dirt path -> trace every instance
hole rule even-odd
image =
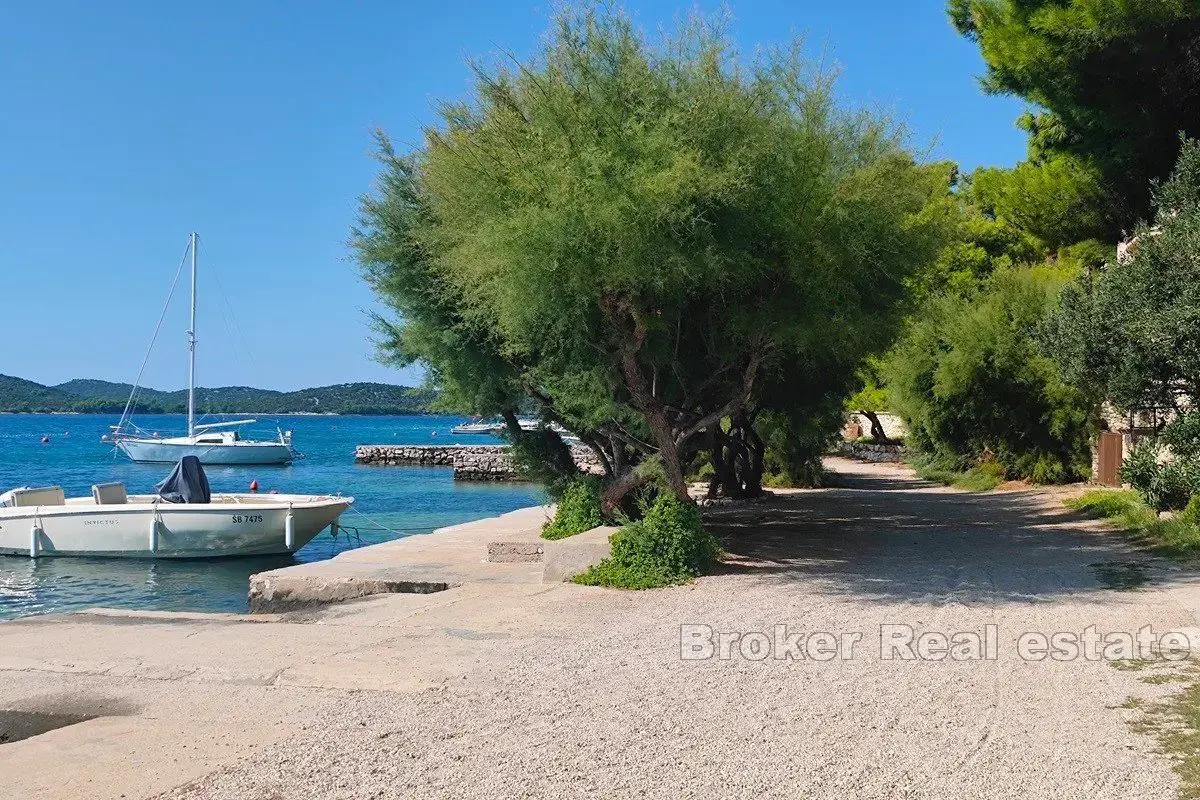
[[[393,596],[361,601],[272,624],[231,623],[262,661],[274,652],[262,640],[282,638],[292,650],[310,647],[312,679],[301,692],[273,681],[260,690],[241,688],[247,708],[292,715],[290,727],[238,763],[167,793],[183,798],[610,797],[1124,798],[1173,796],[1177,779],[1150,739],[1129,732],[1125,698],[1167,692],[1101,660],[1023,660],[1015,645],[1022,632],[1135,632],[1142,628],[1195,630],[1192,577],[1147,559],[1035,493],[964,494],[915,481],[903,469],[832,460],[840,488],[796,493],[708,516],[731,557],[721,573],[677,589],[631,593],[575,587],[492,587],[486,596],[465,588],[426,598]],[[991,634],[996,656],[970,660],[881,658],[881,625],[926,632]],[[681,625],[695,625],[743,635],[727,658],[682,659]],[[845,658],[822,659],[828,644],[818,636],[801,659],[785,659],[786,637],[762,660],[752,645],[774,637],[779,624],[787,634],[843,636]],[[166,647],[181,634],[165,622],[153,630]],[[688,628],[700,651],[705,628]],[[16,641],[0,627],[0,646]]]

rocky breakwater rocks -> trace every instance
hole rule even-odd
[[[464,481],[515,481],[524,479],[514,463],[506,445],[361,445],[356,448],[355,463],[380,466],[449,466],[453,468],[454,479]],[[593,452],[583,444],[571,447],[573,457],[582,471],[598,474],[604,473],[602,466]]]

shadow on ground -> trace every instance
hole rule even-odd
[[[1131,545],[1119,534],[1073,513],[1036,491],[967,494],[919,480],[903,468],[832,459],[827,464],[834,472],[833,488],[781,496],[757,504],[714,509],[706,514],[706,523],[721,540],[728,556],[717,572],[777,583],[797,582],[826,592],[885,602],[959,603],[1040,602],[1074,594],[1130,590],[1171,580],[1181,571],[1159,569],[1165,563]],[[1133,585],[1115,585],[1106,577],[1126,567],[1152,577]]]

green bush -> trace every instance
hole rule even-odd
[[[1190,524],[1200,526],[1200,493],[1193,496],[1185,508],[1178,515],[1179,519]]]
[[[681,501],[668,491],[658,496],[640,521],[630,523],[611,537],[612,552],[610,557],[572,580],[577,583],[631,589],[655,588],[687,583],[702,573],[719,556],[720,548],[716,539],[703,528],[699,509],[694,503]]]
[[[1160,463],[1160,447],[1158,443],[1148,439],[1135,446],[1120,468],[1119,473],[1122,481],[1131,485],[1154,511],[1181,510],[1188,506],[1193,497],[1200,494],[1200,460],[1188,456],[1187,451],[1179,455],[1172,454],[1172,460]]]
[[[1107,519],[1118,527],[1131,533],[1165,554],[1190,557],[1200,550],[1200,524],[1196,521],[1200,513],[1200,501],[1194,500],[1182,513],[1171,519],[1160,519],[1154,510],[1141,502],[1137,493],[1129,491],[1091,491],[1078,498],[1063,501],[1067,506],[1085,513],[1093,517]]]
[[[1138,495],[1131,491],[1117,491],[1096,490],[1087,492],[1078,498],[1072,498],[1064,501],[1065,505],[1095,518],[1116,518],[1135,510],[1141,506]]]
[[[1006,479],[1006,469],[995,461],[986,461],[968,466],[956,459],[929,453],[917,453],[909,458],[908,462],[919,478],[969,491],[990,491]]]
[[[979,492],[992,490],[1005,480],[1006,472],[1003,466],[993,461],[981,463],[958,475],[953,481],[951,485],[960,489]]]
[[[908,423],[908,446],[932,456],[944,469],[952,462],[959,473],[990,453],[1010,475],[1042,483],[1061,482],[1090,474],[1091,404],[1084,395],[1061,382],[1056,364],[1042,354],[1034,335],[1049,309],[1053,308],[1064,276],[1046,267],[999,269],[984,288],[966,296],[946,296],[931,298],[915,316],[883,366],[893,408]]]
[[[543,527],[542,538],[556,540],[572,536],[602,525],[604,521],[601,509],[602,490],[600,481],[592,475],[574,480],[566,486],[558,503],[555,517]]]

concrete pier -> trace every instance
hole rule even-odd
[[[371,595],[395,593],[434,593],[467,584],[485,583],[542,584],[547,566],[543,553],[553,551],[553,583],[565,580],[564,565],[578,566],[577,573],[607,554],[607,532],[600,543],[585,534],[557,542],[548,542],[540,537],[543,524],[552,516],[553,506],[525,508],[500,516],[344,552],[330,560],[297,565],[255,574],[250,578],[249,603],[252,613],[277,613],[315,607]],[[574,552],[577,547],[587,551],[581,555]]]

